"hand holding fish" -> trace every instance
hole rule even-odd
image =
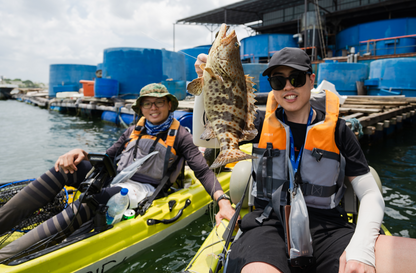
[[[204,66],[207,61],[208,55],[202,53],[197,56],[197,60],[194,65],[195,66],[195,70],[199,78],[203,76],[203,71],[200,66],[203,64],[204,64]]]
[[[227,26],[223,24],[212,46],[208,55],[200,54],[195,65],[197,74],[200,74],[199,68],[202,72],[202,76],[192,81],[187,88],[190,93],[198,96],[203,93],[205,113],[208,121],[202,134],[200,139],[212,139],[216,137],[220,144],[220,153],[210,168],[214,169],[232,162],[255,158],[239,150],[239,142],[252,140],[258,133],[254,125],[254,118],[256,107],[252,85],[251,78],[244,75],[243,69],[240,57],[240,46],[234,30],[227,36]]]

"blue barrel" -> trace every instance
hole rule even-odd
[[[365,85],[367,88],[367,95],[404,95],[407,97],[416,97],[416,78],[414,75],[414,70],[416,66],[416,58],[392,58],[388,59],[378,60],[371,62],[370,67],[369,80],[365,81]]]
[[[181,53],[164,50],[141,48],[110,48],[104,50],[103,74],[102,78],[116,79],[119,83],[119,89],[118,96],[124,99],[133,99],[138,97],[140,92],[141,88],[150,83],[159,83],[163,80],[169,79],[176,80],[185,80],[185,56]]]
[[[208,54],[209,50],[211,46],[209,45],[205,45],[207,46],[202,46],[186,49],[181,50],[178,52],[182,52],[185,56],[185,63],[186,77],[186,81],[192,81],[192,80],[197,78],[198,77],[194,66],[197,56],[202,53],[207,54]]]
[[[174,118],[178,120],[182,126],[190,130],[190,133],[192,133],[193,128],[192,124],[193,114],[192,112],[181,111],[177,110],[178,111],[174,111]]]
[[[272,89],[268,80],[268,77],[265,77],[261,76],[260,79],[259,85],[259,89],[258,91],[263,93],[265,92],[269,93],[268,92],[272,91]]]
[[[266,78],[267,81],[267,77],[262,76],[262,73],[267,69],[268,65],[269,64],[263,63],[243,63],[243,67],[244,73],[246,76],[247,74],[251,77],[255,77],[251,81],[255,83],[254,87],[258,92],[262,92],[260,90],[260,78]]]
[[[168,89],[169,93],[175,96],[178,100],[182,100],[186,98],[187,93],[186,92],[186,81],[162,81],[161,83]]]
[[[318,85],[324,80],[328,81],[335,85],[336,90],[342,95],[357,95],[356,81],[365,81],[368,77],[368,68],[367,64],[355,63],[320,63],[318,70]]]
[[[94,89],[94,96],[97,98],[110,98],[116,96],[118,96],[119,88],[119,84],[117,80],[111,79],[102,78],[98,78],[95,80]]]
[[[57,85],[52,87],[53,92],[55,95],[56,97],[56,93],[61,92],[70,92],[79,91],[79,86],[77,85]]]
[[[68,64],[50,64],[49,79],[49,97],[56,97],[56,92],[59,92],[60,88],[53,88],[59,86],[71,86],[69,87],[63,87],[64,91],[78,91],[82,86],[79,80],[92,80],[95,78],[96,66],[94,65]],[[74,90],[74,86],[77,86],[76,90]],[[71,90],[65,90],[69,88]]]
[[[371,55],[377,55],[396,54],[416,52],[416,39],[413,37],[401,37],[408,35],[416,34],[416,18],[400,18],[398,19],[394,19],[384,20],[360,24],[346,29],[340,32],[336,36],[336,56],[341,56],[343,50],[348,50],[352,47],[356,47],[356,53],[360,53],[362,55],[367,52],[367,43],[360,43],[362,42],[374,39],[383,39],[391,37],[398,37],[400,38],[377,41],[370,43],[368,49],[371,53]]]
[[[285,47],[298,47],[297,43],[297,39],[294,39],[292,34],[262,34],[241,39],[240,55],[241,59],[251,62],[251,63],[268,62],[268,60],[273,54],[275,52]]]

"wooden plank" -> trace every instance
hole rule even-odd
[[[372,114],[368,116],[358,118],[358,119],[363,127],[373,125],[377,123],[378,122],[388,119],[390,119],[403,113],[410,110],[411,106],[406,106],[408,107],[403,107],[396,109],[389,110],[381,113],[373,114]]]
[[[376,105],[397,105],[401,106],[404,105],[408,105],[409,103],[405,101],[379,101],[361,100],[356,100],[352,101],[344,102],[343,106],[347,104],[351,104]]]
[[[370,114],[371,113],[377,113],[381,112],[381,109],[375,109],[369,108],[371,109],[357,108],[351,108],[345,107],[341,107],[339,108],[340,112],[358,112]]]
[[[364,113],[355,113],[347,116],[341,117],[339,117],[345,120],[349,119],[356,118],[360,117],[364,115]]]
[[[344,108],[367,108],[378,109],[382,109],[386,107],[387,106],[381,105],[369,105],[353,104],[347,104],[345,103],[341,106]],[[389,107],[388,105],[387,107]]]

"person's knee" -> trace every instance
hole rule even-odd
[[[280,273],[282,272],[275,267],[269,264],[261,262],[253,262],[244,266],[241,272],[244,273],[255,273],[259,272],[266,273]]]

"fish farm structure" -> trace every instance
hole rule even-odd
[[[267,80],[262,74],[273,54],[284,47],[297,47],[305,50],[312,60],[313,71],[316,75],[315,86],[328,82],[333,84],[336,91],[346,99],[340,107],[340,117],[345,118],[359,139],[376,140],[403,128],[407,124],[415,124],[416,92],[416,80],[413,75],[416,64],[416,1],[409,0],[246,0],[177,20],[174,25],[202,25],[214,32],[223,22],[232,27],[243,26],[251,35],[240,40],[240,56],[245,74],[252,76],[256,93],[257,106],[264,110],[267,94],[271,89]],[[173,51],[157,49],[125,47],[104,49],[102,62],[95,64],[50,64],[49,90],[45,92],[23,92],[13,95],[16,99],[65,114],[73,114],[89,117],[97,117],[119,126],[127,126],[139,119],[131,108],[142,87],[153,82],[163,83],[180,101],[179,107],[174,116],[192,132],[192,118],[194,99],[186,90],[187,84],[197,77],[194,67],[196,57],[201,53],[209,53],[210,45],[201,46]]]

